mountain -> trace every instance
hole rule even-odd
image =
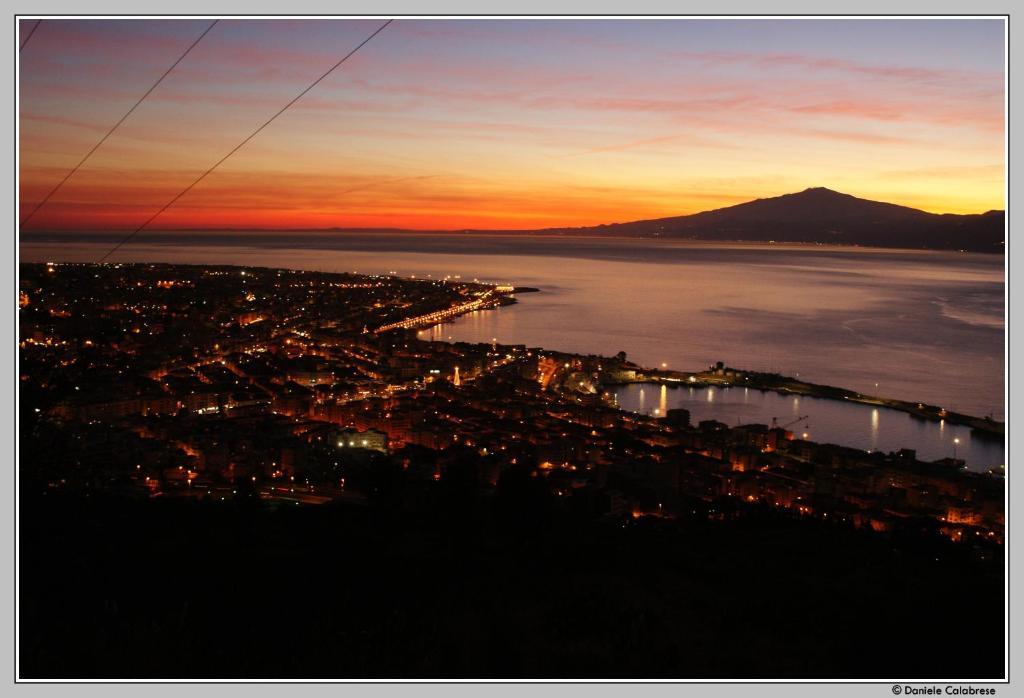
[[[721,241],[763,241],[822,243],[887,247],[965,250],[980,252],[1003,253],[1005,212],[997,211],[970,215],[936,214],[893,204],[862,199],[818,186],[792,194],[756,200],[733,206],[690,215],[574,229],[557,229],[557,232],[592,233]]]
[[[1004,254],[1005,212],[1000,210],[968,215],[936,214],[894,204],[863,199],[821,187],[815,187],[796,193],[751,201],[733,206],[689,215],[585,227],[534,229],[500,229],[412,230],[396,228],[355,228],[351,227],[263,229],[243,228],[203,228],[204,234],[220,232],[297,232],[339,234],[447,234],[488,235],[500,234],[609,235],[633,237],[657,237],[713,241],[785,242],[816,243],[895,248],[954,250]],[[56,241],[62,231],[39,232]],[[179,239],[182,231],[167,229]],[[151,239],[159,230],[146,233]]]

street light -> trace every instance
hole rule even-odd
[[[953,456],[955,460],[957,457],[957,446],[958,446],[960,442],[959,438],[954,438],[953,441]]]

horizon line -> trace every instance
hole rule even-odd
[[[867,202],[880,203],[908,209],[935,216],[980,216],[1005,212],[1005,208],[963,213],[929,211],[891,202],[864,198],[822,186],[815,186],[796,191],[765,197],[757,197],[729,206],[652,218],[632,218],[622,221],[588,224],[553,226],[533,228],[414,228],[387,226],[268,227],[200,226],[147,228],[147,232],[359,232],[455,233],[539,233],[553,231],[597,229],[674,218],[684,218],[710,212],[725,210],[751,203],[797,195],[811,191],[822,190]],[[30,233],[118,233],[133,229],[134,226],[94,228],[43,228],[23,231],[19,225],[17,234]]]

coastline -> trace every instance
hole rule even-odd
[[[1003,422],[945,409],[941,406],[864,394],[853,390],[830,385],[812,383],[789,376],[728,367],[723,364],[710,370],[680,371],[649,368],[629,363],[628,367],[634,372],[633,378],[618,380],[602,380],[604,385],[624,385],[634,383],[666,383],[698,387],[719,386],[739,386],[774,392],[847,402],[896,410],[927,421],[941,422],[968,427],[990,438],[1004,438],[1005,426]],[[479,286],[492,287],[487,298],[467,303],[460,307],[444,309],[424,315],[404,319],[375,329],[374,333],[396,330],[414,330],[451,322],[472,312],[517,304],[516,293],[540,293],[542,289],[525,286],[504,286],[479,282],[475,282]],[[723,244],[700,241],[683,241],[702,246],[720,246]],[[549,352],[578,357],[584,355],[546,348]],[[949,250],[910,250],[919,253],[949,253]],[[806,243],[782,243],[796,247],[815,247]],[[747,243],[753,247],[767,247],[769,243]],[[862,248],[882,252],[892,252],[886,248]],[[152,264],[180,266],[179,263],[162,262]],[[68,262],[72,264],[89,264],[89,262]],[[207,266],[199,264],[187,264],[183,266]],[[147,263],[126,262],[130,265]],[[239,263],[231,266],[248,267]],[[22,261],[23,264],[39,263]]]
[[[397,241],[403,238],[439,241],[448,238],[500,241],[546,241],[555,242],[572,240],[618,244],[639,243],[677,247],[804,251],[818,251],[874,253],[925,253],[979,255],[986,257],[1005,257],[1005,251],[966,250],[940,247],[892,247],[821,241],[765,241],[742,239],[714,240],[658,235],[630,235],[612,232],[604,233],[568,231],[504,230],[427,230],[379,228],[334,230],[214,228],[200,229],[160,229],[145,230],[138,241],[153,244],[172,244],[184,241],[204,245],[236,244],[242,246],[253,244],[265,245],[279,240],[284,244],[295,245],[294,234],[305,235],[308,248],[309,236],[315,241],[325,245],[325,249],[335,249],[329,244],[357,240],[361,237]],[[115,231],[68,231],[47,230],[23,232],[18,245],[39,245],[65,243],[98,244],[117,241],[124,235]]]
[[[944,421],[951,424],[965,426],[989,436],[1002,438],[1005,434],[1005,424],[994,419],[978,417],[944,409],[939,406],[862,394],[845,388],[812,383],[788,376],[732,368],[724,366],[707,371],[684,372],[636,367],[635,377],[628,380],[605,381],[605,385],[625,385],[635,383],[646,383],[657,384],[666,383],[700,387],[744,387],[779,393],[850,402],[870,406],[882,407],[906,413],[917,418],[934,422]]]

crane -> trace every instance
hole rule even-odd
[[[772,428],[781,428],[785,430],[794,425],[809,418],[809,415],[805,415],[797,418],[779,427],[777,417],[772,417]]]

